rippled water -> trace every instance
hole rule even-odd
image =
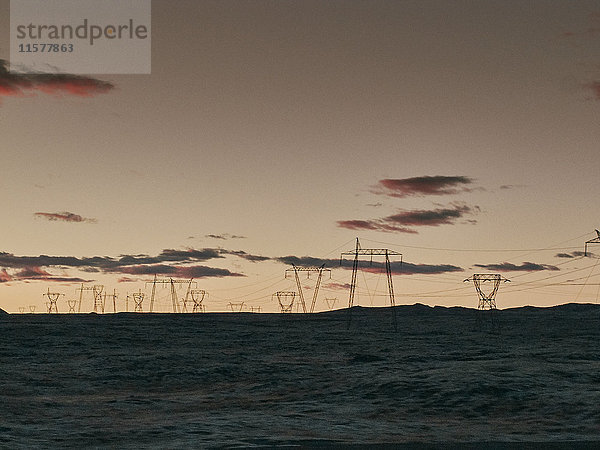
[[[313,315],[229,314],[4,315],[0,317],[0,420],[0,445],[6,448],[65,447],[143,448],[196,448],[300,445],[312,447],[353,444],[364,446],[399,443],[565,442],[591,449],[600,441],[600,306],[572,305],[547,309],[524,308],[497,312],[497,328],[485,316],[478,322],[475,311],[458,308],[432,308],[417,306],[397,308],[398,332],[393,331],[390,310],[355,308],[349,330],[346,311]]]

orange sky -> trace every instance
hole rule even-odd
[[[461,282],[475,272],[498,272],[513,280],[499,289],[498,307],[598,301],[600,278],[595,259],[577,254],[600,226],[597,213],[600,82],[600,9],[597,2],[536,2],[527,6],[519,1],[365,1],[177,1],[152,2],[152,75],[92,75],[49,82],[47,78],[21,77],[0,71],[0,132],[2,144],[2,244],[0,248],[0,308],[13,312],[33,304],[43,311],[45,290],[66,293],[58,308],[64,310],[80,285],[104,284],[107,291],[118,290],[122,310],[127,294],[143,289],[154,272],[163,277],[194,277],[198,288],[208,290],[207,310],[225,310],[232,301],[274,312],[279,307],[270,297],[277,290],[295,290],[295,284],[283,275],[290,264],[328,263],[333,277],[324,282],[317,309],[326,309],[325,297],[338,297],[337,306],[347,305],[350,270],[338,267],[340,252],[352,249],[357,235],[364,247],[386,247],[402,253],[405,264],[394,278],[398,303],[476,306],[474,287]],[[359,305],[386,305],[384,275],[371,271],[359,275]],[[9,1],[0,0],[0,59],[8,61]],[[315,279],[304,280],[309,296]],[[89,311],[93,303],[87,297],[82,309]]]

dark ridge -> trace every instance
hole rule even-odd
[[[2,309],[0,309],[0,315],[7,315],[10,313],[8,313]]]
[[[543,310],[552,311],[575,312],[579,312],[588,311],[599,308],[600,306],[599,304],[585,303],[568,303],[549,307],[527,306],[507,308],[503,310],[508,311],[519,311],[523,312],[528,311],[545,311]]]

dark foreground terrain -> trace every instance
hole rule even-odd
[[[348,330],[348,310],[314,315],[229,314],[1,315],[0,320],[0,448],[187,448],[300,446],[314,448],[342,448],[348,446],[379,448],[600,448],[600,307],[596,305],[566,305],[549,309],[522,308],[497,312],[495,325],[488,315],[478,322],[475,311],[461,308],[432,308],[416,305],[397,307],[398,331],[393,332],[391,310],[355,308]]]

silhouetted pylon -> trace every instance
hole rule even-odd
[[[356,281],[359,264],[359,256],[370,256],[370,260],[371,264],[374,256],[385,256],[385,265],[388,284],[388,291],[393,318],[394,330],[397,331],[397,323],[395,303],[390,256],[395,256],[400,258],[400,264],[402,264],[402,254],[398,252],[387,249],[362,249],[358,238],[356,238],[356,246],[354,250],[341,253],[340,262],[340,266],[344,256],[354,256],[354,257],[348,307],[349,309],[349,313],[348,327],[350,326],[351,318],[351,311],[353,306],[356,287]]]

